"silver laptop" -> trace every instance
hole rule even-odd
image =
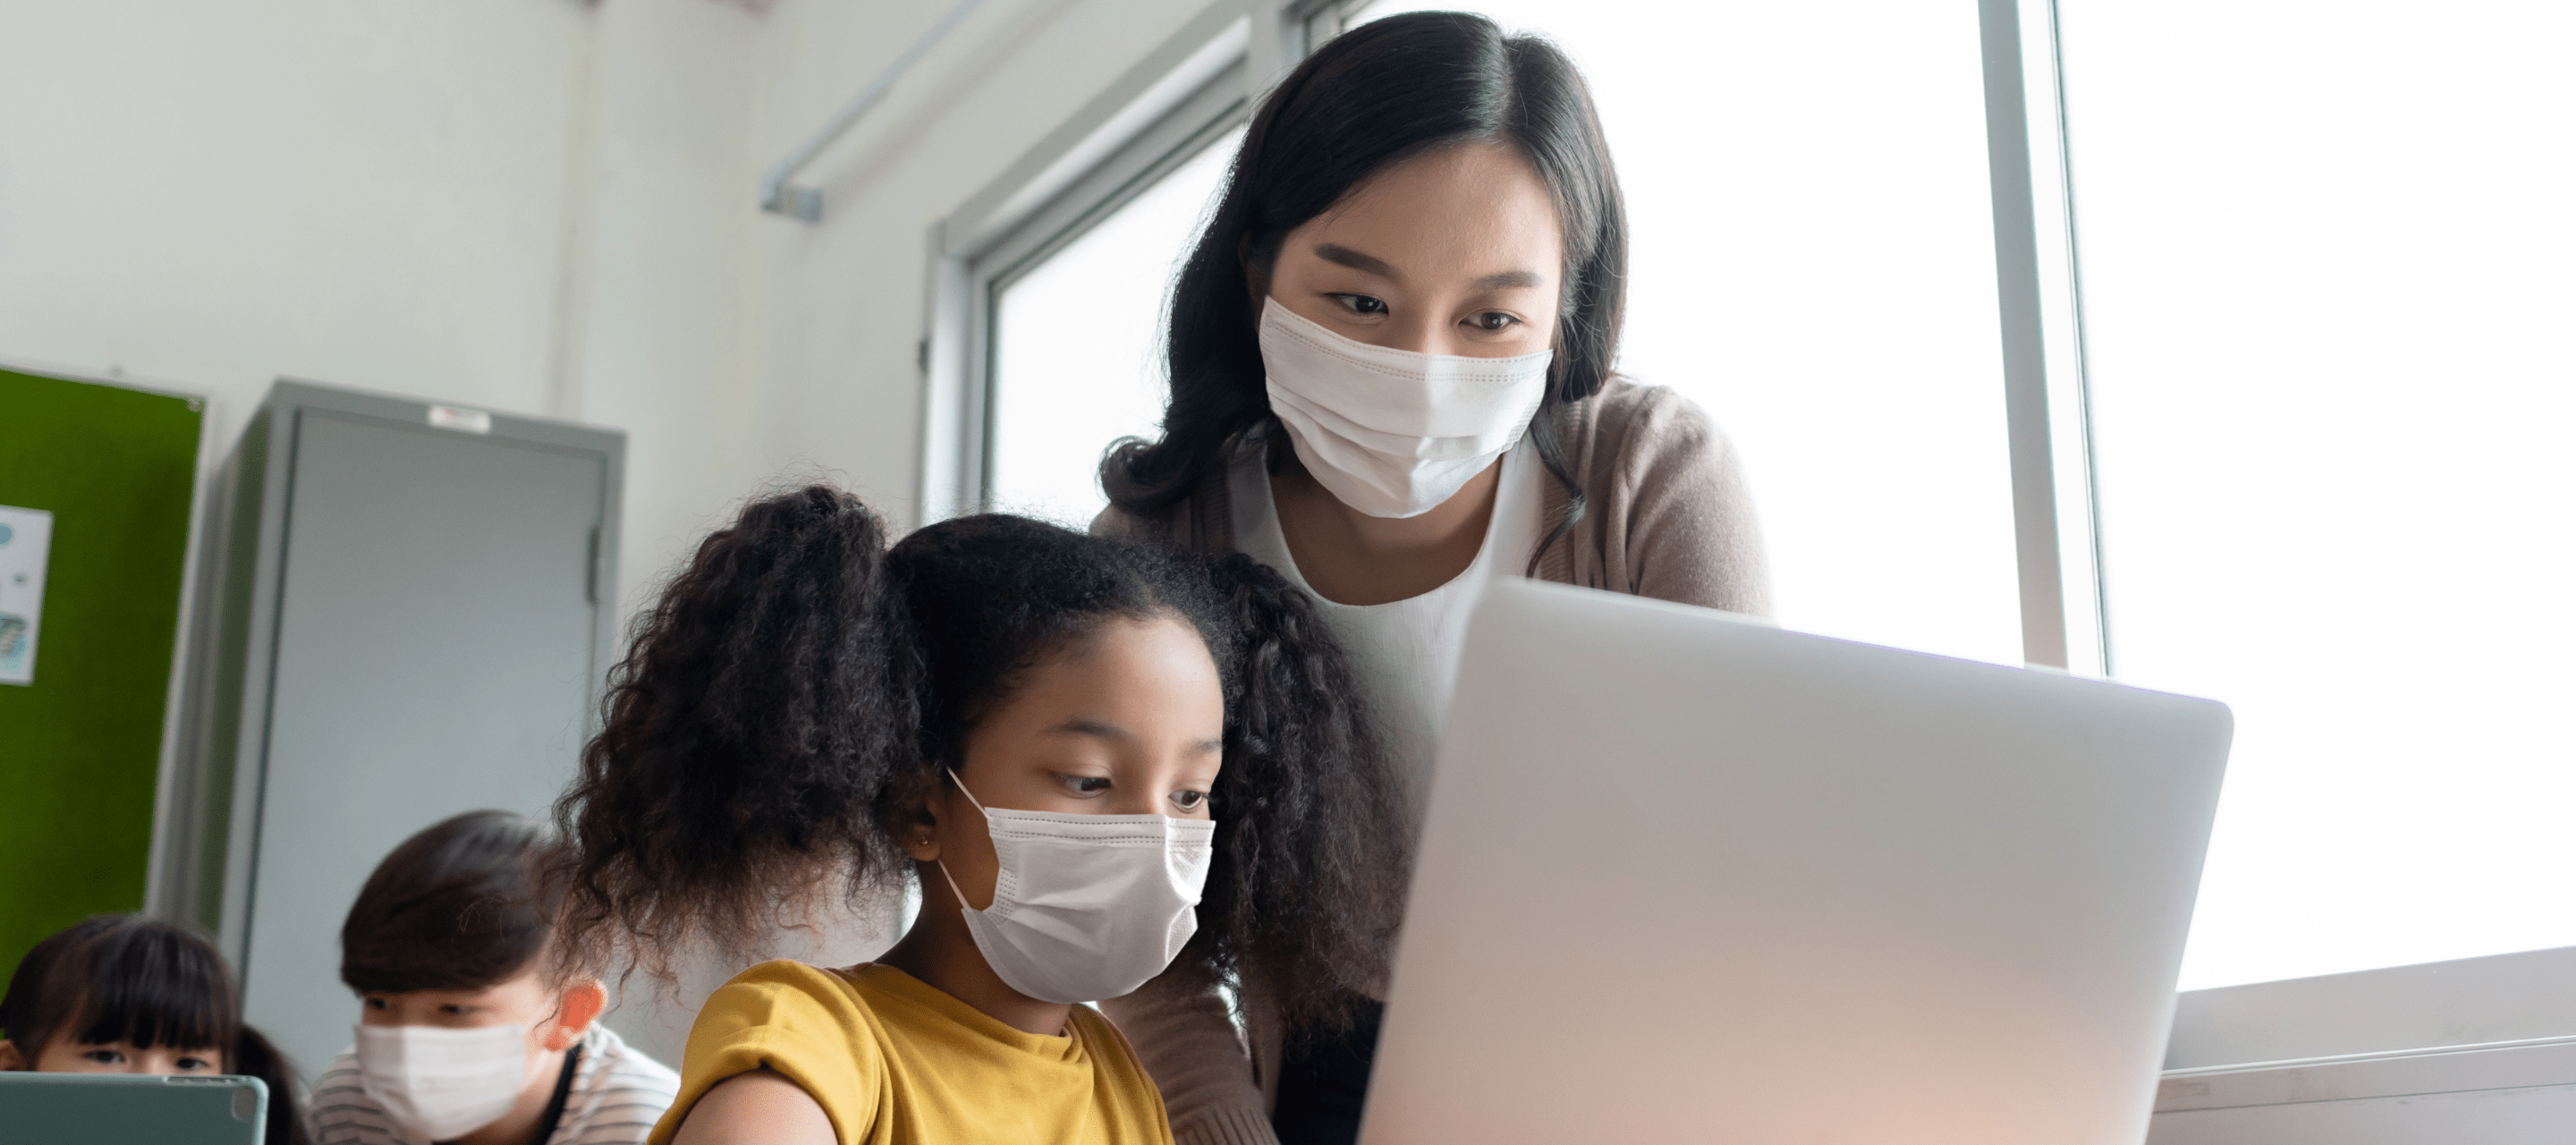
[[[1420,859],[1362,1128],[1368,1145],[1622,1141],[1867,1145],[2136,1145],[2146,1132],[2182,952],[2233,724],[2224,705],[2046,672],[1998,667],[1793,633],[1711,611],[1508,579],[1490,586],[1475,616],[1430,798]]]

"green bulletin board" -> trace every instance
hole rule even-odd
[[[33,942],[90,914],[142,908],[204,415],[201,400],[0,369],[0,505],[49,511],[53,517],[32,683],[0,686],[0,975],[12,970]]]

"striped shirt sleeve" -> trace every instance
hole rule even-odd
[[[629,1046],[603,1025],[594,1024],[584,1038],[584,1051],[573,1094],[549,1145],[641,1145],[678,1093],[679,1077],[674,1071]]]
[[[308,1122],[317,1145],[417,1145],[394,1129],[380,1108],[364,1093],[354,1054],[343,1053],[315,1080],[307,1101]]]

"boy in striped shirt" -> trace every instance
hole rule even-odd
[[[602,982],[554,974],[548,954],[550,905],[539,900],[535,868],[546,848],[542,831],[517,815],[485,810],[449,818],[402,843],[371,874],[344,924],[342,976],[362,1003],[354,1050],[339,1056],[315,1083],[309,1111],[316,1139],[324,1145],[638,1145],[676,1094],[678,1078],[670,1069],[632,1049],[597,1020],[607,1000]]]

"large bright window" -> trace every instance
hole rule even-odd
[[[2059,0],[2087,317],[2112,663],[2120,679],[2224,699],[2237,711],[2238,733],[2185,971],[2185,987],[2266,980],[2576,943],[2576,666],[2576,445],[2576,210],[2576,6],[2528,0],[2478,0],[2434,7],[2229,0]]]
[[[1972,8],[1898,0],[1818,4],[1715,4],[1692,0],[1519,0],[1418,4],[1387,1],[1357,11],[1356,22],[1423,8],[1467,9],[1558,42],[1590,81],[1627,201],[1631,240],[1627,319],[1617,368],[1642,382],[1673,387],[1704,408],[1739,447],[1765,537],[1779,618],[1787,627],[2017,665],[2023,661],[1977,26]]]
[[[2007,663],[2023,660],[2025,622],[2067,625],[2057,642],[2078,669],[2229,702],[2239,729],[2182,983],[2196,989],[2576,944],[2576,700],[2576,447],[2576,267],[2575,8],[2526,0],[2483,0],[2437,9],[2209,1],[2028,0],[2020,5],[2035,204],[2018,237],[1989,168],[1991,83],[1979,23],[2013,7],[1861,0],[1839,5],[1719,4],[1684,0],[1488,0],[1458,5],[1560,43],[1591,80],[1628,201],[1632,248],[1622,372],[1691,396],[1737,443],[1765,530],[1781,621],[1800,629]],[[1231,133],[993,282],[987,503],[1077,522],[1097,511],[1100,449],[1159,421],[1162,298],[1240,137]],[[2039,249],[2047,425],[2006,408],[2005,347],[2015,280],[1997,253],[2017,240]],[[1317,38],[1422,4],[1327,5],[1307,24]],[[2012,468],[2035,432],[2056,451],[2051,466]],[[2054,550],[2064,563],[2034,577],[2029,554]]]
[[[2565,335],[2576,304],[2576,149],[2563,144],[2576,103],[2576,10],[2522,0],[2488,0],[2429,21],[2413,9],[2201,2],[2181,6],[2062,0],[2074,194],[2078,212],[2112,671],[2118,679],[2224,699],[2238,711],[2239,739],[2182,984],[2192,989],[2576,943],[2575,696],[2576,470],[2576,347]],[[1739,439],[1772,543],[1783,621],[1795,627],[2000,660],[2018,659],[1976,24],[1969,9],[1911,4],[1804,6],[1486,0],[1468,7],[1560,42],[1591,77],[1629,199],[1636,245],[1624,370],[1692,394]],[[1384,2],[1361,19],[1416,8]]]
[[[1001,285],[995,308],[990,506],[1083,527],[1107,504],[1096,477],[1104,449],[1119,437],[1157,438],[1167,395],[1162,364],[1162,317],[1166,293],[1219,189],[1242,133],[1229,131],[1017,278]]]

